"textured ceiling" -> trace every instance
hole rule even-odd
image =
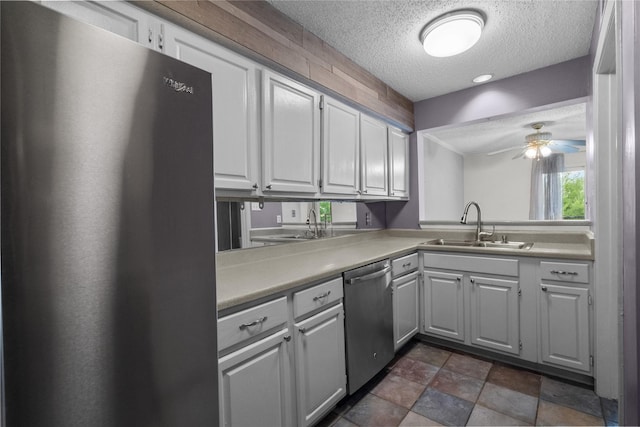
[[[491,1],[467,0],[390,0],[378,1],[344,0],[340,1],[322,0],[268,0],[274,6],[411,100],[416,101],[460,90],[474,85],[470,80],[479,74],[492,73],[495,80],[511,76],[586,55],[589,51],[590,42],[597,6],[597,0],[495,0]],[[429,21],[444,13],[465,8],[480,10],[486,17],[485,29],[477,45],[460,55],[447,58],[432,58],[425,53],[419,40],[419,33]]]
[[[433,130],[425,133],[426,137],[438,142],[442,142],[459,152],[466,154],[486,153],[512,147],[524,147],[525,141],[525,136],[535,132],[531,127],[531,124],[541,122],[546,123],[541,131],[552,132],[552,139],[586,139],[586,106],[584,102],[576,104],[508,117],[491,119],[471,124]]]

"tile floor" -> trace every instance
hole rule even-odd
[[[617,401],[600,398],[591,390],[527,371],[488,361],[457,352],[452,352],[414,341],[386,367],[384,371],[355,394],[346,398],[327,416],[317,425],[321,427],[417,426],[464,425],[485,426],[514,425],[600,425],[617,426]]]

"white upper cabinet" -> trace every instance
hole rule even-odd
[[[262,163],[263,169],[263,189],[266,193],[275,192],[285,192],[309,194],[317,194],[319,190],[320,144],[320,112],[319,105],[320,95],[311,89],[285,77],[264,70],[262,87],[263,143]]]
[[[360,159],[360,113],[356,110],[331,98],[324,96],[323,102],[322,119],[322,193],[335,194],[354,195],[358,194],[360,186],[360,173],[359,169]]]
[[[409,140],[408,135],[397,129],[389,127],[388,132],[389,156],[389,195],[393,197],[405,198],[409,198]]]
[[[388,196],[388,171],[387,126],[382,122],[362,114],[360,115],[360,123],[362,174],[362,182],[361,184],[363,196]]]
[[[124,37],[153,49],[159,50],[162,45],[162,36],[160,31],[164,29],[164,24],[157,20],[151,20],[149,15],[143,11],[125,2],[96,2],[56,1],[41,1],[42,5],[78,20],[101,28]]]
[[[212,73],[213,134],[214,152],[214,179],[216,189],[257,191],[258,187],[258,154],[259,150],[256,76],[258,72],[254,63],[195,34],[178,28],[171,28],[165,36],[167,53],[187,63]]]

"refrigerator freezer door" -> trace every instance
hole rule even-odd
[[[211,112],[211,75],[97,28],[82,24],[30,2],[1,2],[2,131],[1,180],[2,307],[6,425],[51,426],[186,426],[217,425],[217,375],[213,163]]]

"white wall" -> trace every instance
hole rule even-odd
[[[352,202],[332,202],[331,205],[332,217],[332,221],[334,224],[343,223],[351,223],[355,224],[357,220],[356,203]]]
[[[529,213],[532,159],[512,159],[514,152],[510,151],[492,156],[484,154],[466,155],[464,159],[464,202],[474,200],[482,207],[483,220],[491,220],[518,221],[529,220]],[[474,216],[469,218],[475,220]]]
[[[282,220],[284,224],[305,224],[309,209],[310,209],[309,202],[282,202]]]
[[[424,204],[420,220],[433,221],[443,220],[448,221],[459,220],[464,207],[463,171],[464,161],[462,155],[427,137],[422,141],[423,147],[423,173],[421,185],[423,190],[422,199]]]

